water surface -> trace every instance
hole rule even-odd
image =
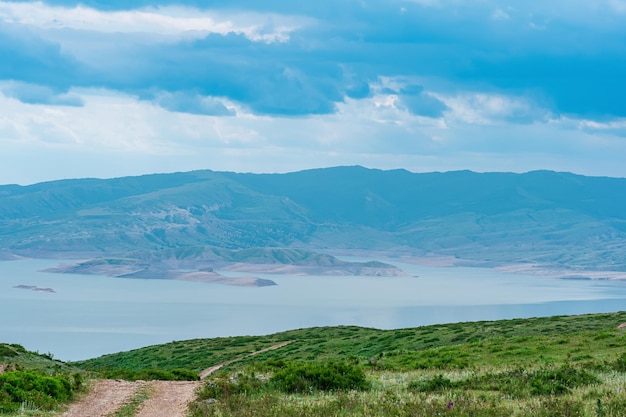
[[[278,286],[254,288],[177,281],[126,279],[87,275],[52,274],[37,271],[59,263],[47,260],[0,262],[0,341],[21,344],[29,349],[52,353],[61,360],[77,360],[174,340],[239,335],[258,335],[304,327],[334,325],[355,325],[388,329],[440,323],[614,311],[623,310],[626,305],[626,282],[559,280],[503,273],[491,269],[430,267],[395,263],[413,276],[396,278],[377,277],[293,276],[262,274],[257,276],[274,280]],[[16,284],[54,288],[55,294],[13,288]],[[226,275],[250,275],[222,272]]]

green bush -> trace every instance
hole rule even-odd
[[[275,372],[270,381],[276,388],[284,392],[293,393],[310,393],[314,391],[361,390],[365,390],[369,388],[364,371],[357,365],[340,362],[325,362],[321,363],[309,362],[292,362]]]
[[[529,382],[531,387],[530,392],[534,395],[558,395],[567,393],[570,389],[592,384],[599,383],[598,378],[586,371],[582,370],[578,370],[566,364],[560,368],[551,370],[539,370],[534,372],[530,375]]]
[[[424,392],[431,392],[440,391],[453,388],[457,385],[447,378],[440,374],[434,377],[415,381],[411,381],[408,385],[408,389],[413,391]]]
[[[47,376],[34,371],[12,371],[0,375],[0,413],[8,413],[17,411],[22,403],[29,403],[43,410],[55,410],[59,404],[69,401],[73,396],[72,383],[69,378],[61,376]]]
[[[266,383],[259,379],[252,374],[247,374],[241,373],[231,378],[223,377],[213,378],[204,385],[198,396],[200,400],[216,399],[220,400],[224,399],[228,399],[232,396],[238,394],[251,394],[261,392],[266,384]]]
[[[542,369],[529,372],[521,368],[494,374],[490,373],[463,381],[463,386],[469,389],[489,391],[499,391],[518,398],[525,397],[529,395],[545,396],[566,394],[572,388],[599,383],[599,379],[587,371],[574,368],[568,364],[556,369]]]
[[[184,381],[200,380],[197,373],[191,370],[185,369],[176,369],[169,371],[157,369],[132,370],[128,369],[117,369],[115,370],[107,370],[100,373],[104,378],[111,379],[121,379],[129,381],[146,380],[144,381],[153,380]]]
[[[614,369],[620,372],[626,372],[626,353],[623,353],[614,363],[613,365]]]
[[[25,348],[20,345],[16,344],[7,344],[1,343],[0,346],[0,357],[14,357],[20,354],[20,353],[24,353],[26,352]]]

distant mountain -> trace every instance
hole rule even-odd
[[[584,176],[546,171],[537,171],[524,174],[459,172],[417,174],[403,170],[383,171],[355,166],[310,170],[286,174],[249,174],[202,171],[110,179],[86,179],[55,181],[28,186],[0,185],[0,253],[47,257],[60,252],[105,254],[135,251],[162,251],[183,247],[212,247],[234,249],[267,247],[274,248],[389,250],[449,256],[470,260],[490,262],[532,262],[574,268],[626,271],[626,179]]]

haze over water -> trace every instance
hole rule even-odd
[[[73,275],[36,272],[60,262],[47,260],[0,262],[0,340],[9,343],[20,343],[29,349],[52,353],[61,360],[77,360],[174,340],[242,335],[258,335],[311,326],[354,325],[386,329],[411,327],[440,323],[618,311],[626,306],[626,282],[614,281],[557,280],[532,276],[509,274],[489,269],[429,267],[395,263],[412,276],[399,278],[375,277],[297,276],[255,274],[260,277],[274,280],[278,286],[255,288],[165,280],[121,279],[89,275]],[[14,288],[17,284],[53,288],[55,294]],[[222,271],[226,275],[238,275]]]

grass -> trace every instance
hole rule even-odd
[[[71,364],[75,366],[98,371],[117,369],[143,370],[148,369],[174,370],[182,368],[199,372],[210,366],[238,358],[287,340],[295,341],[280,349],[249,357],[229,365],[227,369],[234,370],[269,360],[283,360],[300,361],[355,360],[373,369],[408,370],[419,368],[463,368],[482,365],[501,365],[522,366],[530,363],[550,364],[569,359],[576,362],[592,362],[600,364],[604,361],[614,359],[624,345],[625,333],[614,330],[616,326],[626,321],[626,311],[617,313],[476,322],[448,324],[396,330],[381,330],[351,326],[323,327],[293,330],[266,336],[252,336],[181,341],[113,354]]]
[[[120,409],[119,409],[114,413],[106,417],[131,417],[135,416],[142,404],[152,396],[153,392],[152,388],[146,385],[139,388],[128,401],[125,402]]]
[[[490,369],[476,368],[469,371],[450,370],[433,372],[432,370],[398,371],[368,371],[367,376],[372,386],[369,390],[315,391],[310,394],[287,394],[271,386],[271,378],[264,383],[261,375],[257,384],[246,381],[247,391],[230,390],[230,395],[218,396],[204,390],[192,408],[192,415],[196,417],[216,416],[233,417],[262,415],[281,416],[431,416],[435,415],[458,416],[581,416],[623,417],[626,409],[626,379],[624,373],[592,371],[568,365],[529,371],[518,369]],[[231,373],[216,378],[237,381],[237,374]],[[214,379],[207,382],[207,387],[214,383]]]
[[[7,355],[0,360],[36,364],[49,371],[59,367],[86,369],[99,375],[135,379],[140,376],[150,379],[161,374],[185,376],[193,379],[198,372],[210,366],[235,359],[242,359],[225,367],[207,380],[191,410],[193,417],[218,416],[400,416],[556,416],[623,417],[626,409],[626,331],[616,327],[626,321],[626,312],[438,325],[410,329],[384,330],[346,326],[300,329],[264,336],[249,336],[181,341],[124,352],[69,364],[60,364],[45,355],[25,353],[10,345],[0,345],[0,352]],[[252,356],[247,355],[285,341],[294,341],[284,347]]]

